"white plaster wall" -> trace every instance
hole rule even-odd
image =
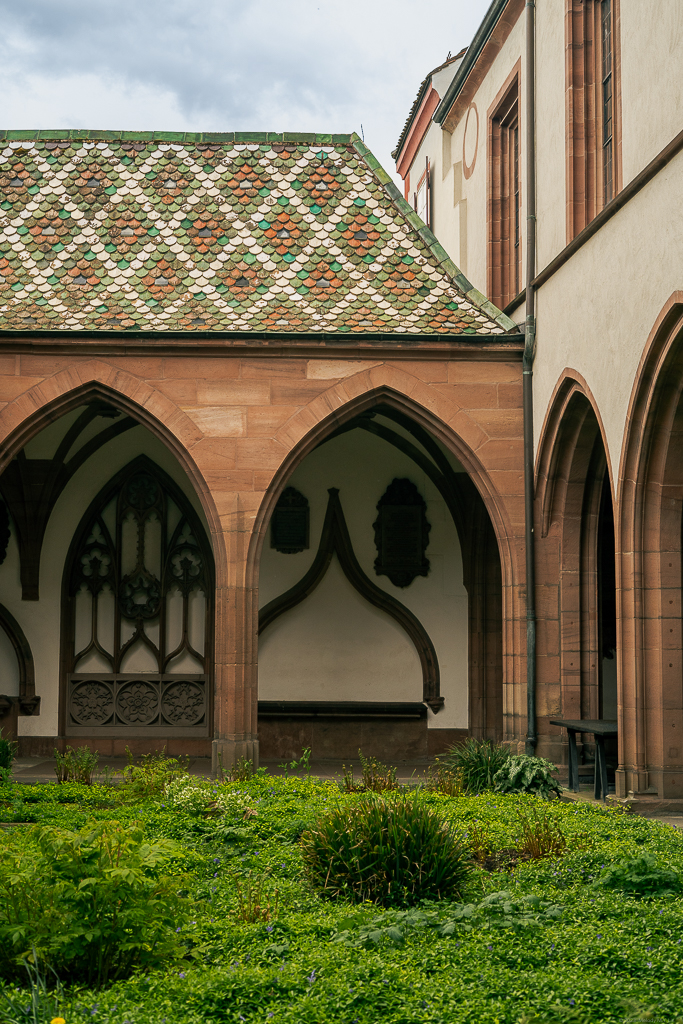
[[[537,244],[536,265],[539,270],[547,265],[566,245],[566,119],[565,4],[564,2],[541,3],[536,6],[536,164]],[[515,319],[524,319],[524,306],[515,315]]]
[[[644,5],[642,0],[620,0],[621,14],[622,146],[623,182],[627,183],[669,143],[683,128],[683,5],[680,0],[657,0]]]
[[[359,429],[330,441],[309,455],[287,481],[308,498],[311,510],[310,549],[298,554],[282,554],[269,547],[270,535],[264,545],[260,566],[259,601],[261,607],[296,583],[309,568],[317,552],[328,499],[328,487],[337,487],[356,557],[371,580],[402,602],[419,618],[433,640],[439,660],[445,707],[438,715],[429,714],[429,726],[441,728],[468,728],[468,676],[467,595],[462,583],[462,560],[458,537],[449,512],[435,486],[413,462],[387,442]],[[259,696],[263,699],[317,699],[422,700],[422,678],[417,655],[411,642],[390,616],[366,603],[346,581],[335,559],[329,574],[308,599],[276,620],[262,635],[259,642]],[[396,588],[386,576],[376,576],[373,522],[377,518],[376,504],[394,477],[409,477],[427,501],[427,517],[432,527],[427,554],[432,567],[427,577],[417,577],[408,588]]]
[[[642,0],[620,0],[620,19],[622,115],[621,127],[623,184],[630,182],[683,128],[683,3],[679,0],[659,0],[644,7]],[[536,81],[537,235],[537,267],[540,272],[566,245],[566,183],[565,12],[563,3],[540,3],[536,9]],[[614,271],[609,263],[604,266],[600,279]]]
[[[562,372],[567,366],[582,373],[596,400],[606,429],[608,452],[615,475],[618,471],[627,412],[635,375],[649,334],[662,308],[674,291],[683,289],[683,205],[681,187],[683,180],[683,154],[678,155],[538,290],[538,347],[534,370],[535,438],[537,443],[551,396]]]
[[[412,209],[413,199],[419,180],[425,169],[427,157],[429,158],[431,169],[431,229],[454,261],[463,270],[456,209],[453,199],[453,151],[449,144],[450,136],[441,130],[440,126],[432,121],[414,158],[410,173],[410,189],[408,201]],[[444,146],[444,135],[448,142]]]
[[[206,521],[200,503],[189,480],[175,458],[164,445],[143,427],[139,425],[105,445],[84,464],[63,491],[49,520],[41,554],[40,600],[36,602],[22,601],[19,577],[19,556],[14,532],[11,538],[6,561],[0,568],[0,600],[13,614],[22,628],[33,652],[36,677],[36,693],[42,697],[40,716],[19,718],[19,734],[47,736],[58,734],[60,623],[61,586],[65,560],[72,537],[87,507],[112,476],[138,455],[145,454],[165,470],[183,491],[199,514],[206,529]],[[52,429],[54,436],[50,440],[50,445],[33,442],[32,454],[49,458],[61,433]]]
[[[459,180],[465,151],[465,163],[470,164],[476,134],[471,132],[475,121],[472,113],[467,129],[467,150],[464,145],[467,110],[452,132],[450,144],[451,169],[449,175],[434,176],[435,235],[474,286],[485,294],[487,289],[487,178],[488,110],[524,51],[524,17],[520,16],[515,24],[473,99],[478,114],[478,139],[475,164],[470,177]],[[524,62],[522,61],[519,82],[521,102],[520,109],[520,141],[524,130]],[[519,172],[523,182],[525,171],[525,156],[521,145]],[[521,195],[521,223],[524,223],[524,194]],[[524,233],[522,232],[522,260],[524,260]],[[464,266],[457,261],[465,251]],[[432,129],[442,134],[440,127],[433,125]],[[460,223],[466,219],[464,231]]]

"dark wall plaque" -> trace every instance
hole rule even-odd
[[[271,547],[282,553],[297,553],[309,548],[309,531],[310,513],[308,499],[293,487],[289,487],[284,490],[275,507],[271,522]]]
[[[374,564],[377,575],[387,575],[393,584],[402,588],[410,585],[416,576],[427,576],[431,565],[425,555],[430,527],[426,517],[426,503],[411,480],[395,478],[377,504],[378,517],[374,524],[376,546],[378,554]]]

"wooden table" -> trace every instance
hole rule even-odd
[[[594,781],[594,798],[606,800],[608,788],[604,738],[618,735],[617,721],[609,720],[572,720],[559,718],[550,720],[550,724],[558,725],[567,729],[569,742],[569,788],[574,792],[579,792],[578,758],[576,740],[576,733],[591,733],[595,736],[596,750]]]

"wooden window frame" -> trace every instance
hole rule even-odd
[[[587,226],[622,188],[621,149],[620,28],[619,0],[566,0],[566,229],[568,242]]]
[[[423,218],[427,227],[431,229],[432,223],[431,203],[432,199],[431,194],[431,166],[429,157],[426,157],[425,168],[417,183],[415,191],[413,194],[413,207],[415,212],[418,213],[418,195],[424,183],[426,189],[425,206],[426,217]]]
[[[521,285],[522,263],[521,187],[522,175],[521,161],[520,96],[521,61],[519,60],[488,111],[488,187],[487,220],[488,242],[487,281],[488,294],[492,302],[500,308],[505,308],[519,293]]]

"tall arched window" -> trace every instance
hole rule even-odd
[[[62,633],[65,733],[70,736],[101,735],[159,736],[208,735],[211,703],[210,683],[212,656],[213,598],[213,561],[207,537],[195,510],[172,480],[145,456],[131,462],[103,489],[84,516],[69,550],[63,582]]]

